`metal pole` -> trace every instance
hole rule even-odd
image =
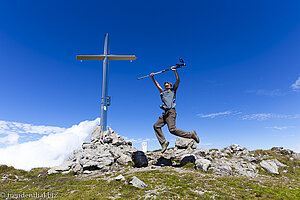
[[[109,64],[109,60],[107,57],[107,56],[109,53],[109,36],[107,32],[105,36],[104,51],[104,55],[105,57],[103,61],[103,76],[102,89],[101,108],[101,114],[100,125],[103,131],[106,131],[107,129],[107,111],[108,107],[107,105],[108,87],[108,82]]]

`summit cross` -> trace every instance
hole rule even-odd
[[[100,126],[101,130],[106,131],[107,129],[107,113],[108,107],[110,104],[110,97],[108,97],[108,80],[109,64],[109,60],[136,60],[136,56],[134,55],[110,55],[109,42],[109,36],[107,32],[105,35],[104,50],[104,54],[102,55],[77,55],[77,60],[103,60],[103,73],[102,88],[101,107],[101,111]]]

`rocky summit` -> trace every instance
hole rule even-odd
[[[282,171],[289,166],[282,163],[268,154],[257,151],[251,152],[244,147],[237,144],[233,144],[221,150],[213,149],[198,148],[194,140],[177,137],[175,147],[168,149],[163,155],[160,150],[144,153],[139,151],[133,147],[131,141],[126,141],[111,129],[104,132],[100,130],[100,127],[96,127],[91,136],[91,142],[86,142],[82,144],[82,149],[76,151],[68,159],[68,160],[59,166],[54,167],[48,170],[48,174],[56,173],[60,172],[64,173],[68,173],[72,171],[76,174],[81,173],[87,174],[95,172],[105,172],[113,170],[117,171],[121,168],[129,164],[133,167],[138,166],[133,155],[137,152],[142,153],[146,161],[146,165],[141,165],[146,168],[153,169],[166,166],[179,168],[188,165],[197,170],[223,176],[237,176],[256,177],[260,169],[270,174],[280,174],[279,168]],[[299,159],[299,154],[281,147],[274,147],[272,150],[276,153],[287,157],[290,159]]]

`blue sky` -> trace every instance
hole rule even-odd
[[[153,84],[150,78],[137,81],[137,77],[164,69],[177,63],[179,58],[183,58],[187,64],[186,68],[178,70],[181,80],[177,95],[177,127],[188,131],[196,130],[201,137],[202,147],[211,148],[223,148],[235,142],[250,149],[267,149],[277,145],[300,151],[300,110],[299,104],[300,70],[299,66],[300,38],[300,1],[255,1],[246,1],[79,1],[2,1],[0,11],[0,56],[1,62],[0,97],[0,120],[5,124],[13,122],[35,126],[55,127],[65,129],[86,120],[94,121],[100,114],[100,104],[102,77],[102,63],[98,61],[76,61],[76,54],[103,54],[104,33],[110,33],[111,54],[134,54],[138,57],[135,62],[123,61],[110,61],[109,94],[112,98],[112,105],[108,113],[108,125],[121,135],[137,141],[136,146],[140,147],[139,141],[148,140],[149,149],[160,149],[152,127],[162,112],[159,107],[161,103],[158,91]],[[12,143],[22,143],[40,139],[44,134],[37,133],[23,134]],[[155,77],[161,84],[165,81],[175,82],[174,72],[168,72]],[[0,133],[1,147],[8,146],[5,142],[13,131]],[[174,143],[175,138],[165,127],[164,131],[166,138]]]

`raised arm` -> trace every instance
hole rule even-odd
[[[151,73],[150,75],[154,83],[158,89],[160,93],[164,91],[163,90],[156,80],[154,78],[154,73]]]
[[[174,85],[174,89],[177,90],[178,87],[180,82],[180,79],[176,69],[177,68],[173,66],[173,67],[170,68],[175,72],[176,77],[176,81]]]

